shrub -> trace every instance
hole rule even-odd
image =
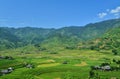
[[[116,55],[118,54],[118,51],[115,49],[113,49],[112,52],[115,56]]]
[[[90,71],[89,72],[89,77],[92,78],[96,75],[95,74],[93,70],[92,70]]]

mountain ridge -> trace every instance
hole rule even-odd
[[[82,41],[85,41],[93,39],[100,37],[108,30],[119,26],[120,24],[120,19],[110,19],[112,20],[101,21],[103,22],[92,23],[88,24],[83,27],[73,26],[60,28],[60,29],[49,28],[49,29],[42,28],[28,27],[20,28],[16,28],[0,27],[1,32],[0,30],[0,48],[3,49],[7,47],[11,48],[12,47],[14,48],[28,45],[29,44],[36,44],[46,42],[47,39],[47,42],[53,42],[54,44],[54,41],[58,41],[59,43],[68,44],[66,43],[70,44],[74,44],[75,42],[75,44]],[[4,41],[6,42],[3,42]],[[8,44],[9,43],[11,44]]]

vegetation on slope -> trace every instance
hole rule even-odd
[[[89,47],[88,48],[95,50],[110,50],[115,54],[120,54],[119,50],[120,52],[120,27],[118,27],[116,28],[110,29],[109,31],[105,33],[102,37],[97,39],[93,41],[93,40],[87,43]]]
[[[58,44],[59,46],[59,43],[65,44],[66,45],[67,43],[67,45],[75,43],[76,44],[77,42],[84,41],[100,37],[101,36],[108,30],[115,27],[119,27],[118,26],[120,23],[120,19],[112,19],[114,20],[109,20],[96,23],[85,25],[87,26],[81,27],[72,26],[70,27],[66,27],[58,29],[51,29],[35,28],[30,27],[20,28],[5,28],[1,27],[0,30],[0,40],[3,40],[1,41],[0,41],[0,45],[1,49],[12,48],[14,48],[24,46],[31,44],[36,44],[45,42],[49,42],[50,40],[50,42],[55,44],[57,41],[59,42]],[[55,40],[56,42],[54,42]]]

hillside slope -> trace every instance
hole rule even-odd
[[[119,26],[120,24],[120,19],[111,19],[113,20],[109,20],[96,23],[89,24],[83,27],[74,26],[66,27],[58,29],[52,29],[36,28],[31,27],[17,28],[8,28],[0,27],[0,38],[1,42],[0,43],[0,47],[2,47],[2,49],[7,48],[13,48],[23,46],[30,44],[46,43],[51,44],[49,43],[61,45],[64,44],[69,44],[67,45],[74,44],[75,44],[81,41],[84,41],[97,38],[101,36],[108,30]]]
[[[119,50],[120,52],[120,26],[109,30],[100,38],[98,38],[94,40],[90,41],[83,45],[86,46],[90,46],[87,48],[89,48],[93,50],[111,50],[113,53],[116,52],[120,54]]]
[[[103,37],[103,41],[107,42],[106,43],[106,46],[110,45],[109,46],[109,48],[114,48],[112,49],[119,48],[120,48],[120,27],[116,28],[115,28],[108,31]]]

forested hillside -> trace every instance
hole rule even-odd
[[[119,27],[108,30],[102,37],[95,40],[93,41],[92,39],[91,46],[92,44],[91,49],[104,50],[113,50],[111,51],[115,54],[120,54],[119,50],[120,52],[120,25]],[[89,44],[90,44],[90,43],[89,42]]]
[[[74,26],[66,27],[58,29],[52,29],[36,28],[31,27],[17,28],[10,28],[0,27],[0,49],[13,48],[29,45],[27,44],[37,44],[46,43],[51,44],[49,43],[56,44],[60,44],[64,45],[63,44],[67,45],[72,44],[70,45],[75,44],[77,44],[79,42],[93,39],[97,38],[101,36],[107,31],[112,28],[117,27],[120,25],[120,19],[111,19],[113,20],[109,20],[96,23],[92,23],[85,26],[79,27],[81,26]]]

